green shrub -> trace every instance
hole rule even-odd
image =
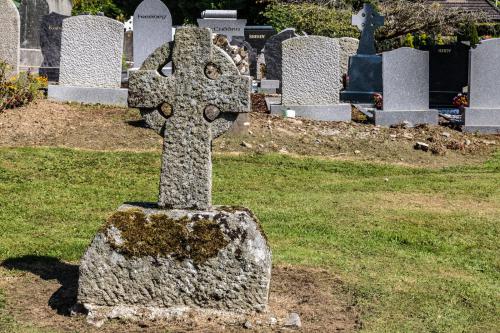
[[[10,72],[10,68],[8,64],[0,60],[0,113],[6,109],[10,109],[22,106],[28,104],[41,95],[40,89],[47,86],[47,80],[45,77],[35,76],[28,72],[23,72],[16,76],[11,77],[9,74]]]
[[[74,0],[72,13],[73,15],[86,14],[90,14],[94,15],[100,12],[104,13],[104,15],[112,18],[119,19],[123,21],[124,19],[123,13],[121,9],[115,4],[113,0]]]
[[[340,10],[319,5],[307,3],[298,4],[271,3],[266,8],[263,14],[267,19],[269,24],[279,31],[288,28],[294,28],[299,32],[304,32],[308,34],[332,37],[352,37],[359,38],[360,33],[357,27],[351,25],[351,11],[345,10]]]
[[[402,44],[403,47],[407,47],[414,48],[414,36],[412,34],[408,33],[405,37],[405,38]]]

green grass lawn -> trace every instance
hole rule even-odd
[[[459,167],[433,170],[374,164],[293,158],[275,155],[233,156],[215,156],[214,161],[214,204],[244,205],[252,209],[261,220],[271,243],[275,262],[326,268],[341,278],[355,295],[366,332],[495,332],[500,326],[500,248],[498,239],[500,226],[500,153],[485,164],[474,167]],[[79,259],[105,218],[125,201],[156,201],[160,156],[155,153],[111,153],[58,149],[16,149],[0,148],[0,260],[28,255],[50,256],[75,263]],[[0,309],[5,301],[0,289]]]

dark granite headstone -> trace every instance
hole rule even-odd
[[[382,73],[382,56],[376,55],[374,34],[377,28],[383,26],[384,22],[384,17],[380,16],[371,5],[365,4],[362,10],[352,18],[352,24],[357,26],[362,32],[359,46],[357,54],[349,58],[349,67],[347,85],[346,89],[341,94],[341,100],[356,103],[371,103],[373,98],[373,93],[381,93],[383,88]]]
[[[259,53],[260,53],[268,39],[275,35],[277,32],[273,27],[269,26],[246,26],[245,29],[245,40]]]
[[[21,48],[32,49],[40,49],[40,29],[43,17],[49,14],[49,7],[46,0],[22,0],[19,8],[21,23],[21,35],[20,40]]]
[[[284,41],[298,36],[293,28],[289,28],[284,30],[268,39],[269,40],[265,43],[264,54],[266,67],[265,76],[265,80],[279,80],[281,83],[282,77],[282,44]],[[279,91],[281,91],[281,85],[280,83],[280,87]]]
[[[430,60],[430,101],[431,107],[452,107],[452,100],[458,94],[463,92],[463,88],[468,85],[468,75],[469,53],[470,47],[462,43],[458,43],[453,45],[437,45],[429,48]]]
[[[59,78],[59,72],[61,52],[61,47],[62,25],[64,19],[69,16],[61,15],[53,12],[43,17],[40,29],[40,44],[43,57],[42,65],[39,71],[40,74],[48,77],[49,81],[54,82],[58,82]]]

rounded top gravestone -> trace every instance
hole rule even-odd
[[[297,37],[298,36],[293,28],[289,28],[284,30],[268,39],[265,45],[264,49],[264,53],[266,68],[266,80],[282,80],[282,42],[291,38]]]
[[[13,2],[9,0],[0,0],[0,58],[12,67],[10,72],[15,75],[18,71],[20,54],[19,44],[20,38],[20,18],[19,13]]]
[[[139,68],[150,54],[165,43],[172,41],[172,20],[170,12],[166,5],[161,0],[144,0],[136,9],[134,13],[133,22],[134,38],[133,42],[134,48],[134,67]]]
[[[340,67],[339,69],[340,48],[338,39],[319,36],[306,36],[289,39],[283,42],[283,105],[330,105],[339,103],[340,83]]]
[[[19,9],[21,21],[21,33],[20,42],[22,48],[33,49],[40,49],[40,28],[43,17],[49,13],[49,6],[46,0],[22,0]]]
[[[123,44],[123,24],[115,20],[102,16],[82,15],[68,18],[63,21],[63,27],[61,45],[60,85],[89,87],[112,88],[119,88],[121,84],[121,75]]]

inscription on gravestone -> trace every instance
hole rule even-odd
[[[161,0],[144,0],[137,8],[134,14],[133,25],[134,36],[133,40],[134,50],[134,67],[139,68],[147,57],[155,50],[163,44],[172,40],[172,20],[170,12],[166,5]]]
[[[49,7],[46,0],[22,0],[20,6],[19,10],[21,21],[21,33],[20,42],[22,48],[31,49],[40,49],[40,29],[43,17],[49,13]]]

